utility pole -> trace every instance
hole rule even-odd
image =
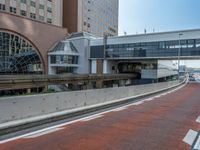
[[[104,46],[103,51],[104,49],[104,60],[106,57],[106,49],[107,43],[108,33],[104,32],[103,44]]]
[[[179,44],[178,57],[178,80],[180,80],[180,61],[181,47],[181,36],[184,34],[180,33],[179,34]]]

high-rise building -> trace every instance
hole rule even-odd
[[[111,36],[118,35],[118,12],[119,0],[64,0],[63,3],[63,26],[67,28],[70,33],[75,32],[79,32],[83,31],[88,32],[97,36],[103,36],[104,34],[111,35]]]
[[[62,26],[62,10],[63,0],[0,0],[0,11],[2,11],[13,14],[39,21],[55,25],[60,26]]]

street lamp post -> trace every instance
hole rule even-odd
[[[178,80],[180,80],[180,59],[181,45],[181,36],[184,34],[180,33],[179,34],[179,44],[178,57]]]

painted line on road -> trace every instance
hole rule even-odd
[[[144,103],[144,101],[141,101],[137,102],[129,105],[131,106],[135,106],[140,105]]]
[[[102,115],[97,115],[95,116],[90,117],[80,120],[83,122],[85,122],[93,120],[104,116]]]
[[[125,106],[118,108],[117,108],[112,111],[115,112],[116,112],[128,109],[128,107],[127,106],[123,107]]]
[[[148,101],[153,101],[155,99],[153,98],[149,98],[144,100],[145,102]]]
[[[160,98],[161,96],[162,95],[158,95],[153,98]]]
[[[103,112],[93,115],[81,118],[71,121],[57,125],[53,126],[38,130],[33,132],[27,133],[23,135],[18,136],[4,140],[0,141],[0,144],[3,144],[13,141],[29,136],[35,134],[39,134],[39,133],[47,131],[53,129],[61,127],[68,125],[73,124],[77,122],[79,122],[89,117],[95,116],[98,115],[106,114],[107,113],[112,112],[112,110],[108,110],[108,111]]]
[[[23,138],[34,134],[38,134],[42,132],[46,132],[45,131],[53,129],[62,127],[68,125],[78,122],[79,122],[89,117],[100,115],[102,115],[108,113],[113,112],[113,110],[117,109],[115,108],[113,109],[112,109],[99,113],[98,113],[94,115],[89,116],[81,118],[71,121],[57,125],[42,129],[38,130],[33,132],[27,133],[26,134],[14,137],[4,140],[0,141],[0,144],[2,144],[17,140]],[[144,100],[137,102],[123,106],[124,107],[132,106],[137,105],[143,104],[146,101]],[[186,85],[187,84],[186,82],[183,86],[176,88],[179,89],[180,89]],[[167,95],[170,92],[166,92]]]
[[[191,147],[194,142],[198,134],[199,133],[195,131],[191,129],[190,129],[184,138],[183,141],[184,142],[190,145]]]
[[[196,120],[196,122],[200,123],[200,115]]]
[[[160,95],[162,96],[166,96],[168,94],[166,93],[162,94]]]
[[[199,136],[196,142],[196,143],[193,148],[195,150],[200,150],[200,136]]]
[[[65,128],[54,128],[56,129],[51,129],[46,131],[34,134],[24,137],[24,138],[28,139],[26,138],[35,138],[45,135],[58,131],[63,129]]]
[[[177,91],[173,90],[170,92],[173,93]]]

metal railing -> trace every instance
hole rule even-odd
[[[80,82],[100,81],[105,81],[120,80],[131,79],[136,77],[136,75],[134,74],[110,74],[102,75],[104,74],[99,75],[95,74],[87,74],[83,75],[71,74],[64,74],[62,75],[0,75],[0,90],[7,90],[23,88],[25,89],[27,88],[31,88],[44,86],[58,84],[66,84]]]

